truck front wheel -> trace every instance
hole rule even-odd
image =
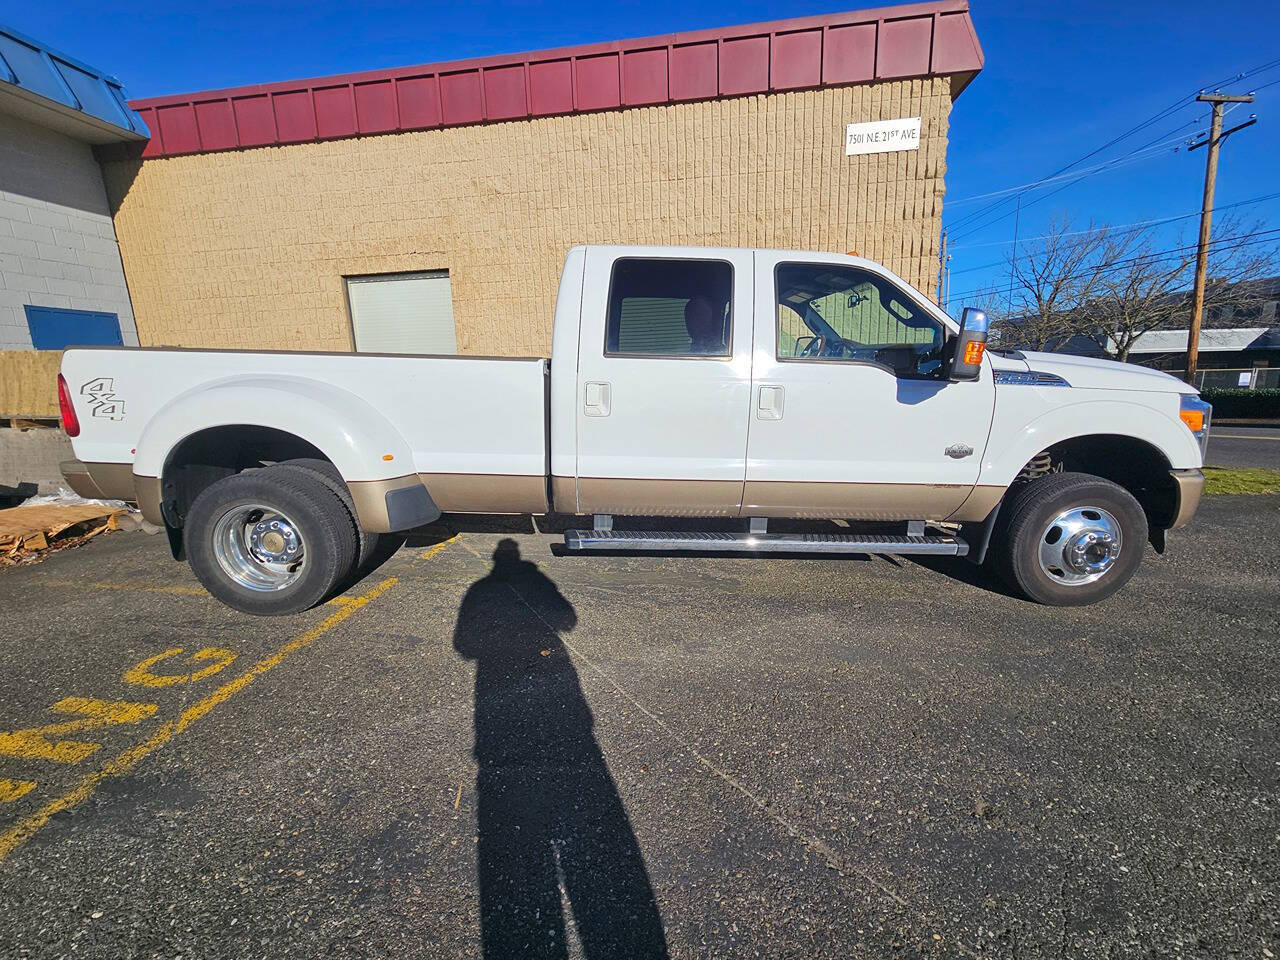
[[[206,488],[193,502],[186,520],[187,557],[196,576],[214,597],[241,612],[267,616],[297,613],[319,603],[352,568],[357,545],[353,524],[341,499],[319,478],[295,469],[269,467],[224,478]]]
[[[1114,483],[1092,475],[1059,472],[1013,487],[1001,512],[1000,536],[995,557],[997,569],[1010,585],[1031,600],[1058,607],[1095,603],[1115,593],[1134,575],[1142,559],[1148,535],[1147,519],[1141,506],[1129,492]]]

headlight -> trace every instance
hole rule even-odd
[[[1197,438],[1203,459],[1207,451],[1212,408],[1211,404],[1204,402],[1197,394],[1183,394],[1181,398],[1179,417]]]

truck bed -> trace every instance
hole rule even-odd
[[[546,405],[547,359],[196,350],[163,348],[72,348],[65,354],[62,369],[82,429],[72,447],[94,476],[113,474],[97,465],[128,465],[135,479],[160,477],[168,451],[185,436],[215,427],[261,422],[260,410],[271,408],[270,422],[311,440],[339,469],[349,484],[422,475],[441,509],[483,512],[501,505],[506,511],[545,512],[548,457]]]

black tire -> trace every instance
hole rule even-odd
[[[359,541],[353,570],[362,571],[378,547],[380,534],[365,532],[360,528],[357,512],[349,490],[339,470],[330,461],[314,458],[299,458],[281,462],[279,466],[291,467],[305,470],[321,478],[332,491],[340,497],[346,507]]]
[[[1089,605],[1107,598],[1124,586],[1137,570],[1144,555],[1148,534],[1147,518],[1140,504],[1128,491],[1108,480],[1084,473],[1062,473],[1045,476],[1013,487],[1001,509],[993,559],[996,570],[1013,589],[1032,601],[1055,606]],[[1118,526],[1121,534],[1118,552],[1105,572],[1091,582],[1065,583],[1064,579],[1081,574],[1070,569],[1048,563],[1049,573],[1041,563],[1040,552],[1042,542],[1050,548],[1063,536],[1061,527],[1051,527],[1054,520],[1070,510],[1093,507],[1089,514],[1105,511]]]
[[[338,581],[352,569],[357,543],[354,526],[342,500],[318,478],[302,470],[270,467],[229,476],[209,486],[195,499],[187,515],[185,527],[188,560],[195,575],[213,596],[238,611],[261,616],[287,615],[306,610],[324,600]],[[214,545],[214,532],[219,519],[237,507],[255,504],[266,506],[290,518],[302,542],[303,558],[296,580],[276,590],[259,590],[243,585],[230,575],[219,560]]]

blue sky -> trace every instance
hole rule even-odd
[[[1035,181],[1067,165],[1204,86],[1280,58],[1280,4],[1266,0],[1202,2],[1038,2],[1031,0],[973,0],[972,10],[987,67],[959,99],[952,115],[944,224],[952,224],[952,292],[957,295],[1001,282],[1014,228],[1013,203],[965,221],[988,202],[968,199]],[[501,2],[486,0],[463,4],[310,0],[304,3],[203,2],[161,5],[60,0],[56,3],[13,5],[3,13],[8,25],[119,76],[132,96],[139,97],[557,46],[874,6],[854,0],[742,0],[734,3],[657,0],[641,4]],[[1203,182],[1204,152],[1175,149],[1207,124],[1207,105],[1189,103],[1072,169],[1078,171],[1121,160],[1075,183],[1064,180],[1023,194],[1017,231],[1024,238],[1042,234],[1055,217],[1121,224],[1198,212]],[[1280,192],[1280,82],[1259,91],[1258,102],[1231,113],[1228,126],[1257,112],[1259,123],[1229,140],[1223,151],[1216,206],[1280,227],[1280,195],[1260,203],[1241,203]],[[1194,241],[1197,220],[1191,216],[1159,227],[1165,246]],[[1225,85],[1235,92],[1280,80],[1280,63],[1249,80]],[[1161,146],[1129,155],[1149,142]]]

